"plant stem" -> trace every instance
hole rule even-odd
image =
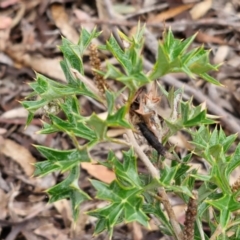
[[[162,200],[162,203],[168,215],[170,221],[172,225],[175,236],[177,240],[182,240],[183,238],[183,234],[180,226],[178,222],[177,221],[176,217],[169,200],[168,196],[165,191],[164,187],[159,187],[158,189],[158,193]],[[138,144],[133,134],[132,130],[127,130],[126,133],[128,138],[137,154],[149,171],[153,178],[159,179],[160,173],[158,169],[156,169],[149,159]]]
[[[105,100],[104,98],[96,86],[94,85],[92,81],[91,81],[76,70],[77,69],[72,68],[70,69],[73,74],[84,83],[95,96],[98,96],[99,101],[104,104],[105,107],[107,105]],[[103,97],[99,97],[99,96],[101,96]]]
[[[221,234],[223,230],[221,225],[219,224],[216,229],[215,231],[209,240],[213,240],[217,239],[217,237]]]
[[[142,150],[140,146],[138,144],[133,134],[132,130],[129,130],[129,128],[126,132],[127,136],[135,151],[140,158],[151,174],[153,178],[159,179],[160,174],[159,170],[157,170],[146,155]]]

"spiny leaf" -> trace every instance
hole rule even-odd
[[[77,220],[79,213],[79,206],[82,202],[90,199],[90,197],[80,189],[78,185],[78,181],[80,174],[79,166],[75,166],[75,167],[71,169],[67,178],[63,181],[47,190],[47,192],[50,196],[49,202],[51,203],[62,199],[69,198],[70,198],[73,215],[75,221]]]

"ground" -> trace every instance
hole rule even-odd
[[[88,1],[82,0],[43,1],[39,0],[0,0],[0,7],[0,182],[0,239],[13,240],[43,240],[91,239],[96,220],[83,213],[105,203],[96,201],[83,204],[78,223],[74,226],[68,201],[64,200],[48,205],[48,197],[44,191],[58,182],[63,178],[62,174],[57,173],[38,178],[33,176],[34,168],[33,164],[44,159],[31,144],[40,144],[60,149],[69,149],[71,144],[66,136],[60,134],[44,135],[35,134],[41,127],[41,120],[44,114],[37,114],[31,124],[25,129],[27,113],[19,102],[31,92],[28,82],[34,81],[35,71],[45,75],[57,81],[64,82],[65,78],[59,64],[62,56],[58,47],[61,43],[61,36],[65,37],[76,44],[82,27],[91,30],[95,26],[104,33],[95,44],[100,44],[109,37],[111,32],[116,34],[119,27],[127,36],[133,32],[139,20],[146,24],[144,55],[148,63],[152,63],[156,53],[157,40],[161,40],[162,33],[165,28],[171,27],[175,36],[184,39],[198,32],[193,46],[199,46],[204,44],[206,49],[211,49],[210,56],[211,62],[215,64],[222,64],[218,71],[210,74],[223,84],[221,88],[207,83],[200,79],[194,81],[183,74],[174,74],[163,77],[160,81],[166,88],[173,86],[177,88],[184,85],[185,91],[184,99],[193,97],[195,103],[206,103],[210,114],[221,116],[220,123],[226,134],[238,133],[240,139],[240,85],[239,81],[240,71],[239,43],[240,39],[240,5],[238,0],[207,0],[203,1],[191,0],[168,0],[164,1],[150,0],[127,0],[123,1],[111,0]],[[161,234],[153,221],[150,229],[146,229],[135,223],[118,226],[114,233],[114,239],[132,239],[136,240],[147,239],[170,239]],[[86,164],[82,166],[81,178],[79,180],[79,185],[93,197],[95,193],[87,178],[96,178],[108,183],[114,179],[114,174],[102,166]],[[91,102],[84,98],[78,98],[86,115],[93,111],[101,112],[96,102]],[[178,144],[179,151],[183,151],[188,148],[186,136],[180,133],[171,141]],[[92,151],[92,156],[106,157],[108,150],[104,144]],[[88,52],[84,57],[85,63],[85,70],[88,76],[92,78]],[[180,221],[185,207],[177,204],[176,210]],[[108,145],[121,157],[121,147]],[[93,239],[107,239],[107,234],[103,233]],[[204,172],[204,166],[196,162],[199,166]],[[112,133],[121,136],[121,131]]]

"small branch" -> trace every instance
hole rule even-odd
[[[126,132],[127,136],[135,151],[140,158],[151,174],[153,178],[159,179],[160,173],[154,166],[138,144],[134,136],[132,131],[131,130],[127,130]]]
[[[166,22],[146,23],[147,28],[148,27],[155,27],[159,29],[165,29],[170,27],[174,30],[178,31],[184,27],[190,26],[195,27],[202,26],[200,25],[209,26],[213,26],[213,25],[217,26],[230,27],[238,29],[240,25],[236,18],[233,18],[228,21],[222,20],[218,18],[208,18],[206,19],[194,20],[190,21],[188,18],[188,20],[184,20],[172,22]],[[115,20],[111,20],[92,18],[94,19],[80,20],[76,20],[76,22],[84,23],[89,21],[94,23],[97,24],[111,25],[120,26],[124,26],[133,27],[137,26],[138,22],[139,21],[129,21],[122,19]]]
[[[175,236],[177,240],[182,240],[183,238],[183,234],[180,226],[178,222],[177,221],[176,217],[169,200],[164,188],[163,187],[159,187],[158,189],[158,193],[161,198],[162,202],[163,205],[168,215],[170,221],[172,225]],[[127,130],[126,133],[128,138],[137,154],[149,171],[153,178],[159,179],[160,173],[158,169],[156,169],[149,159],[138,144],[131,130]]]
[[[221,225],[219,224],[216,229],[215,231],[209,240],[216,240],[218,236],[222,233],[222,229],[223,230]]]

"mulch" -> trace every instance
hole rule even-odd
[[[38,0],[1,0],[0,5],[0,239],[11,240],[62,240],[107,239],[107,234],[103,233],[93,237],[93,230],[97,220],[83,213],[106,203],[94,200],[82,205],[79,220],[75,225],[72,221],[71,212],[68,200],[64,200],[48,205],[48,197],[44,191],[63,179],[64,175],[60,173],[54,173],[41,178],[32,177],[35,163],[44,159],[33,146],[34,143],[60,149],[68,149],[72,147],[71,142],[64,134],[40,135],[35,133],[41,129],[41,120],[44,116],[37,114],[29,127],[25,128],[27,113],[19,102],[32,91],[27,83],[34,81],[35,71],[45,75],[57,81],[66,82],[59,63],[63,56],[58,47],[61,43],[61,36],[65,37],[76,44],[82,27],[90,31],[95,27],[103,31],[101,37],[95,42],[100,45],[112,34],[117,37],[117,28],[127,35],[132,35],[139,20],[146,24],[144,55],[146,70],[154,61],[156,54],[157,41],[161,40],[164,29],[171,27],[175,36],[184,39],[198,31],[193,47],[204,45],[206,49],[211,49],[210,56],[211,62],[215,64],[222,64],[218,72],[210,73],[225,86],[220,87],[209,84],[200,79],[193,80],[183,74],[171,74],[160,79],[160,83],[168,89],[172,86],[178,88],[184,85],[185,93],[183,97],[188,100],[192,95],[195,104],[206,103],[210,114],[221,116],[219,123],[227,134],[237,133],[240,139],[240,58],[239,54],[240,30],[240,5],[238,0],[208,0],[202,1],[194,0],[162,1],[126,0],[122,1],[112,0],[101,0],[97,1],[77,0],[44,1]],[[150,223],[152,229],[146,229],[136,223],[122,224],[116,227],[113,239],[129,239],[140,240],[171,239],[162,234],[153,219]],[[78,185],[92,197],[95,193],[88,179],[95,178],[109,183],[114,177],[113,173],[100,166],[83,165]],[[93,157],[104,159],[107,155],[110,146],[120,158],[122,148],[116,145],[108,145],[100,144],[92,153]],[[98,113],[102,112],[96,102],[80,97],[78,97],[85,114]],[[180,151],[184,152],[188,148],[187,136],[180,133],[171,140],[173,144],[177,143]],[[180,221],[184,221],[185,206],[175,202],[175,209]],[[93,77],[91,72],[88,51],[84,57],[86,74],[89,78]],[[204,171],[203,165],[196,161],[196,166]],[[139,168],[144,171],[143,167],[140,163]],[[232,176],[233,182],[237,176]],[[121,132],[115,134],[121,136]]]

